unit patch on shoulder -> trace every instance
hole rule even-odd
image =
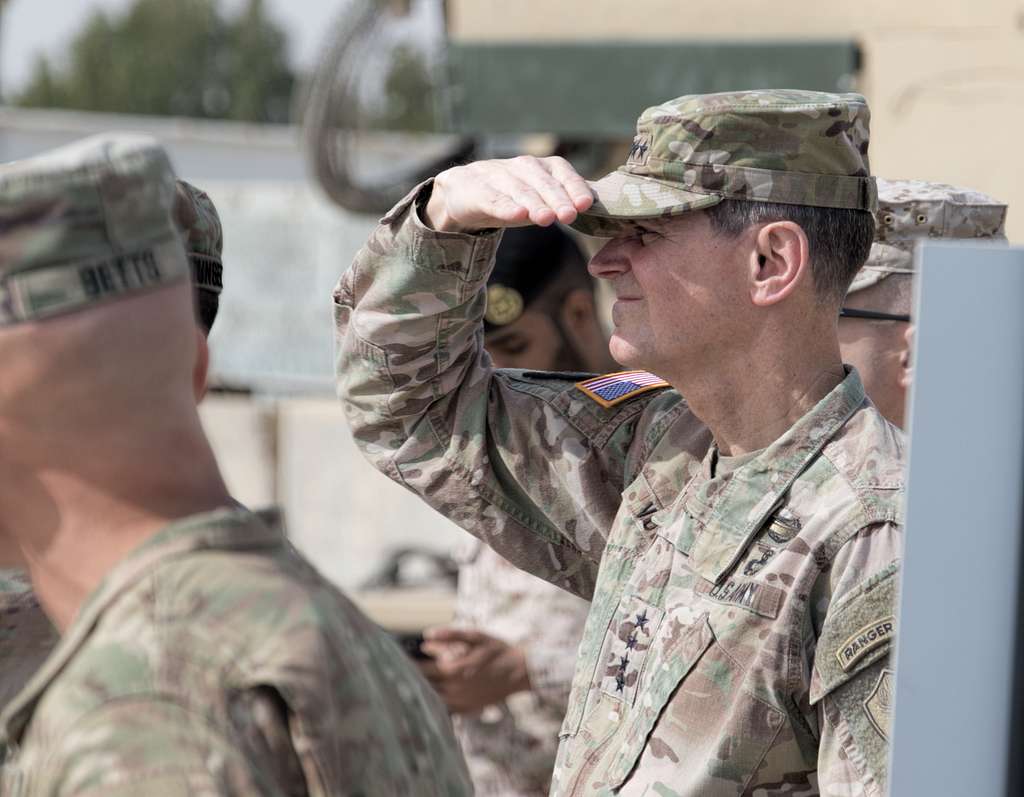
[[[868,698],[863,702],[864,708],[870,722],[881,737],[887,741],[890,737],[894,686],[894,674],[892,669],[883,669],[878,680]]]
[[[624,371],[592,378],[576,383],[578,389],[603,407],[609,408],[644,392],[669,386],[668,382],[653,374],[643,371]]]

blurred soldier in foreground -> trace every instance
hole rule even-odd
[[[901,428],[905,427],[906,392],[909,385],[910,325],[913,299],[914,244],[921,239],[964,239],[974,241],[1006,241],[1004,226],[1007,209],[1005,204],[982,193],[949,185],[919,181],[891,181],[879,179],[876,221],[876,239],[867,262],[852,282],[840,314],[839,337],[843,361],[856,367],[863,381],[867,394],[886,418]]]
[[[876,190],[868,168],[868,108],[860,95],[778,90],[681,97],[644,112],[626,165],[589,186],[560,158],[487,161],[448,170],[418,187],[386,215],[335,290],[339,392],[357,441],[370,460],[518,566],[593,600],[579,653],[552,786],[555,795],[885,794],[890,665],[901,532],[902,437],[867,400],[857,373],[842,368],[835,321],[850,281],[869,254]],[[598,378],[493,369],[481,346],[486,282],[503,227],[559,222],[611,238],[589,267],[616,290],[611,355],[633,372]]]
[[[590,604],[586,601],[515,567],[478,540],[470,536],[456,554],[460,565],[455,627],[429,630],[424,650],[435,657],[420,666],[455,715],[456,734],[466,755],[478,797],[522,797],[548,794],[555,759],[558,731],[566,710],[579,641]],[[503,237],[487,287],[487,309],[484,316],[485,346],[496,368],[601,372],[614,366],[598,318],[593,283],[587,271],[587,260],[571,237],[556,226],[510,229]]]
[[[0,791],[7,795],[469,794],[468,778],[440,702],[399,651],[289,546],[280,528],[245,510],[229,497],[198,419],[195,401],[205,382],[206,342],[194,319],[187,256],[171,217],[176,184],[164,151],[148,138],[121,136],[92,139],[0,170],[0,280],[0,352],[6,372],[0,388],[0,538],[15,547],[48,616],[63,634],[58,647],[0,717],[0,746],[7,750]]]
[[[27,573],[19,568],[0,570],[0,706],[0,711],[37,670],[59,640],[59,635],[46,616],[33,591]],[[216,318],[223,284],[221,258],[223,238],[219,216],[207,194],[186,182],[178,180],[174,216],[183,237],[192,275],[197,320],[207,336]],[[9,561],[0,563],[4,567],[18,563]]]

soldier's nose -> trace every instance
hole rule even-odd
[[[591,275],[596,278],[611,279],[631,269],[630,264],[621,241],[611,240],[603,248],[594,255],[589,264],[588,269]]]

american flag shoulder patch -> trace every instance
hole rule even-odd
[[[576,388],[605,408],[609,408],[642,393],[669,386],[668,382],[655,375],[645,371],[624,371],[591,378],[574,384]]]

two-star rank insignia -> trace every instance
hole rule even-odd
[[[669,383],[657,376],[645,371],[625,371],[592,378],[576,383],[575,387],[603,407],[609,408],[640,394],[660,388],[668,387]]]

